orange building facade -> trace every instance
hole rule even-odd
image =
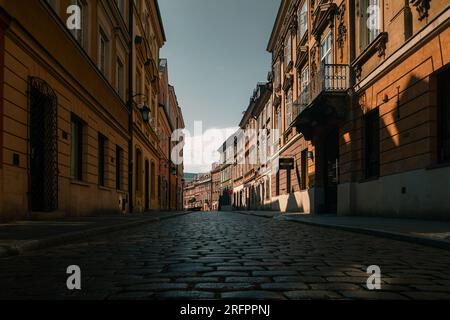
[[[282,0],[267,49],[272,55],[272,63],[266,87],[270,93],[269,99],[260,103],[259,95],[254,94],[239,127],[245,131],[234,136],[233,189],[233,208],[238,209],[269,209],[283,212],[328,213],[343,215],[358,215],[449,219],[450,203],[447,196],[450,179],[449,163],[450,159],[449,53],[444,49],[449,42],[449,5],[444,1],[336,0]],[[253,149],[259,149],[268,144],[266,161],[248,161]],[[256,137],[245,133],[248,129],[259,132]],[[267,133],[261,140],[261,134],[265,129]]]
[[[447,93],[449,54],[444,50],[449,38],[449,5],[444,1],[394,1],[386,0],[332,1],[326,0],[304,1],[282,1],[268,47],[273,56],[272,73],[269,79],[273,84],[274,128],[280,128],[281,132],[278,164],[284,164],[272,178],[272,204],[279,211],[300,211],[314,213],[336,213],[340,215],[377,215],[398,217],[449,218],[450,203],[444,193],[449,189],[450,173],[447,168],[449,149],[449,111]]]
[[[0,1],[0,9],[9,24],[1,23],[4,33],[2,54],[4,61],[2,83],[2,145],[0,220],[10,220],[28,218],[41,215],[45,217],[82,215],[106,212],[119,212],[128,210],[127,186],[128,138],[128,113],[126,105],[126,84],[125,73],[119,79],[115,57],[121,57],[123,67],[127,65],[127,51],[124,45],[128,40],[126,18],[113,3],[103,2],[97,7],[83,7],[82,13],[86,20],[82,31],[70,32],[65,25],[67,17],[64,2],[28,1],[25,6],[16,1]]]
[[[4,221],[35,218],[47,219],[66,216],[77,216],[150,211],[159,209],[158,184],[160,152],[158,131],[159,50],[166,42],[157,0],[113,1],[29,0],[25,5],[17,1],[0,1],[0,219]],[[70,16],[66,11],[69,5],[78,5],[81,21],[79,30],[70,30],[66,22]],[[181,115],[179,107],[176,112]]]
[[[385,215],[396,217],[407,217],[450,219],[450,203],[448,192],[450,185],[450,170],[448,166],[450,159],[450,118],[449,95],[450,74],[449,70],[450,54],[447,47],[450,42],[449,19],[450,13],[448,1],[385,1],[379,1],[381,10],[375,17],[379,27],[376,31],[370,31],[359,17],[364,8],[356,6],[350,14],[350,21],[355,21],[354,48],[350,50],[351,66],[355,72],[354,97],[346,122],[340,129],[340,177],[338,193],[338,212],[342,214]]]

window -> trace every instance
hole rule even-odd
[[[333,84],[332,69],[332,68],[325,66],[333,63],[332,48],[332,36],[331,31],[325,38],[321,46],[321,60],[322,66],[324,69],[323,71],[325,80],[324,81],[325,89],[331,88]]]
[[[79,44],[83,47],[85,47],[85,42],[87,38],[87,34],[86,33],[88,29],[86,23],[87,25],[87,6],[83,1],[79,0],[71,0],[71,5],[75,5],[79,7],[80,9],[81,29],[70,30],[74,36]]]
[[[308,0],[305,0],[302,6],[300,7],[299,8],[298,13],[299,33],[299,40],[301,40],[304,36],[306,33],[308,29],[307,18],[307,4]]]
[[[155,191],[156,177],[156,167],[154,162],[152,162],[151,165],[151,198],[154,199],[155,199],[156,195]]]
[[[321,48],[321,62],[324,64],[331,64],[333,63],[332,50],[332,35],[330,32],[325,38],[322,43]]]
[[[118,57],[116,67],[116,78],[117,92],[122,99],[123,99],[125,95],[124,78],[124,66],[121,60]]]
[[[46,2],[50,5],[55,12],[59,12],[59,4],[58,0],[47,0]]]
[[[142,154],[140,150],[136,148],[135,172],[136,179],[135,183],[135,187],[137,192],[139,192],[141,191],[142,179],[141,173],[142,169],[141,170],[142,164]]]
[[[136,83],[135,85],[137,94],[138,93],[142,92],[141,91],[142,78],[141,73],[142,72],[138,71],[136,73]],[[138,70],[140,70],[139,65],[138,66]]]
[[[280,70],[281,66],[280,61],[277,61],[274,66],[274,85],[275,89],[278,89],[280,85],[281,81],[280,79],[281,69]]]
[[[105,186],[105,177],[106,161],[105,163],[106,157],[106,137],[99,133],[98,136],[98,184],[101,186]]]
[[[70,157],[71,163],[70,161],[71,167],[71,177],[79,181],[83,181],[83,122],[76,116],[72,115],[71,122],[71,153]]]
[[[287,93],[286,96],[286,122],[285,126],[286,128],[289,127],[292,122],[292,109],[293,95],[292,88],[290,88]]]
[[[125,17],[125,0],[117,0],[117,5],[122,16],[123,17]]]
[[[278,142],[281,140],[281,111],[279,107],[276,112],[276,129],[274,137],[276,137],[278,138]],[[273,141],[276,143],[277,141]]]
[[[122,166],[123,150],[118,146],[116,146],[116,190],[122,190]]]
[[[288,69],[288,65],[291,63],[292,59],[292,38],[290,33],[289,31],[285,42],[284,53],[284,71],[285,73]]]
[[[308,164],[308,156],[307,158],[308,150],[306,149],[301,152],[301,178],[301,187],[300,185],[301,190],[306,190],[307,188],[307,184]]]
[[[102,73],[106,76],[107,76],[108,53],[109,49],[109,42],[107,38],[102,30],[100,30],[99,41],[99,68]]]
[[[300,77],[300,92],[303,93],[305,92],[308,85],[309,79],[309,68],[307,65],[306,67],[302,69]]]
[[[380,110],[376,109],[366,114],[365,119],[365,177],[368,178],[378,177],[380,172],[380,140],[379,117],[379,111]]]
[[[280,194],[280,172],[278,168],[276,175],[276,188],[275,193],[276,191],[276,196],[279,196]]]
[[[380,18],[381,20],[380,11],[380,0],[360,0],[360,10],[359,15],[360,19],[359,23],[360,35],[359,44],[361,50],[365,49],[380,33]]]
[[[439,162],[450,162],[450,69],[447,70],[438,75],[437,82],[438,80],[438,88],[437,92],[438,100],[438,134]]]

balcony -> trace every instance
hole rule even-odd
[[[347,92],[350,87],[349,74],[349,66],[344,64],[322,64],[320,69],[307,85],[301,92],[299,97],[293,106],[293,125],[308,138],[309,130],[317,124],[329,120],[338,120],[344,118],[347,107],[346,98],[347,100]]]

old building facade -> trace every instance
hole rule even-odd
[[[219,209],[219,203],[221,191],[220,189],[221,183],[221,166],[219,163],[215,163],[212,165],[211,176],[211,210],[214,211],[218,211]]]
[[[212,184],[211,173],[203,173],[196,176],[194,180],[187,184],[184,188],[184,207],[186,210],[207,211],[212,211]]]
[[[26,6],[16,1],[0,1],[2,54],[5,63],[2,68],[2,133],[0,181],[1,189],[0,216],[2,220],[22,219],[40,215],[44,212],[44,217],[65,216],[75,216],[103,212],[118,212],[128,210],[128,179],[127,175],[128,151],[128,124],[126,67],[128,63],[128,50],[126,44],[129,40],[127,11],[120,11],[115,2],[99,1],[94,5],[90,3],[82,7],[84,22],[81,30],[71,32],[66,26],[68,1],[27,1]]]
[[[159,51],[165,39],[157,0],[115,1],[30,0],[24,5],[16,1],[0,1],[0,80],[0,219],[48,218],[108,213],[143,212],[159,209],[157,183],[159,172],[158,103],[159,85]],[[71,14],[66,11],[72,5],[78,5],[81,20],[80,29],[70,30],[66,23]]]
[[[130,93],[133,107],[132,120],[133,124],[132,133],[133,157],[132,165],[134,174],[131,193],[133,201],[133,212],[145,212],[159,209],[157,183],[159,172],[159,138],[157,134],[158,116],[159,70],[159,51],[166,40],[156,1],[142,1],[138,0],[133,7],[133,18],[132,61],[131,68],[134,81],[134,90]],[[148,108],[149,114],[147,119],[143,112],[143,108]]]
[[[437,218],[449,219],[450,203],[448,196],[450,176],[449,161],[450,147],[449,68],[450,55],[446,47],[450,41],[449,20],[450,11],[448,1],[403,1],[381,0],[375,2],[381,8],[370,16],[373,27],[366,23],[365,3],[357,2],[348,4],[349,21],[355,23],[348,26],[354,39],[349,49],[349,62],[355,73],[353,84],[354,101],[349,107],[347,120],[340,128],[340,172],[338,194],[338,210],[339,214],[374,215],[381,214],[396,217]]]
[[[429,218],[448,218],[450,203],[442,192],[448,190],[449,172],[445,165],[448,160],[448,108],[445,96],[448,71],[448,55],[443,48],[448,40],[448,5],[443,1],[338,1],[318,0],[314,1],[282,1],[268,47],[273,56],[272,74],[275,127],[280,128],[279,171],[273,178],[273,206],[282,211],[295,210],[316,213],[337,213],[341,215],[374,215]]]
[[[219,206],[220,210],[227,211],[231,211],[233,203],[233,188],[234,180],[233,176],[234,168],[234,135],[230,135],[218,150],[219,156],[220,175],[219,196]]]

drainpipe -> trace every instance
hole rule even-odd
[[[133,30],[134,24],[134,0],[129,0],[129,34],[130,38],[129,47],[128,75],[128,129],[129,133],[128,154],[128,182],[129,204],[129,212],[133,214],[133,153],[134,155],[133,148],[133,79],[134,79],[132,71],[133,69],[134,52],[133,51],[133,41],[134,34]]]

